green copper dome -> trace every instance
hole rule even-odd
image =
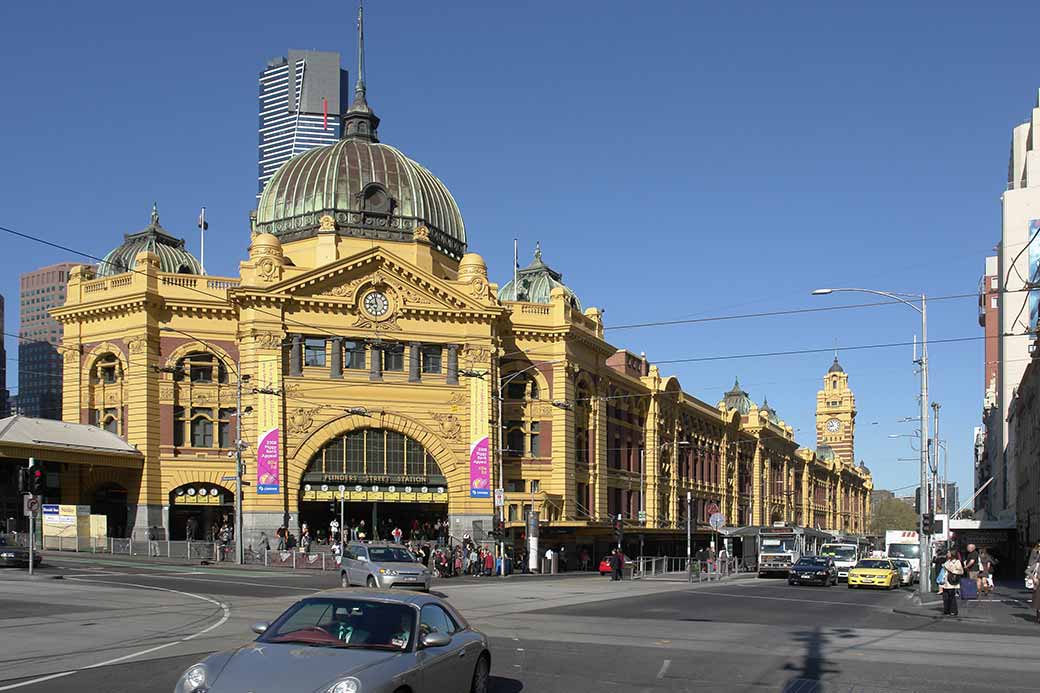
[[[147,227],[133,234],[125,234],[123,243],[107,254],[98,265],[97,277],[105,277],[125,273],[134,269],[134,264],[137,254],[144,251],[153,252],[159,259],[160,271],[169,273],[202,274],[202,268],[198,260],[185,249],[185,242],[170,235],[160,224],[156,205],[153,205],[150,222]]]
[[[557,288],[563,289],[571,306],[577,310],[581,310],[581,304],[575,293],[562,282],[562,274],[554,270],[544,263],[540,247],[537,243],[533,261],[528,267],[518,270],[516,279],[517,287],[512,279],[499,289],[498,295],[499,301],[516,301],[538,303],[549,303],[552,291]]]

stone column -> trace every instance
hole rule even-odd
[[[763,524],[762,512],[762,470],[763,460],[761,442],[756,440],[753,456],[752,467],[751,502],[751,525],[760,526]]]
[[[291,335],[291,341],[289,365],[289,376],[302,376],[302,354],[303,348],[302,341],[302,335],[296,334]]]
[[[420,373],[420,346],[418,342],[413,342],[409,344],[409,373],[408,382],[413,383],[420,382],[421,378]]]
[[[459,383],[458,366],[458,345],[447,345],[447,360],[446,383],[449,385],[456,385]]]
[[[381,347],[371,343],[369,347],[370,355],[370,381],[382,381],[382,352]]]
[[[330,378],[343,378],[343,338],[338,336],[331,338],[331,348],[332,350],[330,364]]]

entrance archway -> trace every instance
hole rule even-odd
[[[91,503],[91,514],[106,516],[107,525],[106,536],[120,538],[127,536],[128,510],[127,500],[128,496],[127,488],[113,482],[102,485],[95,490]]]
[[[184,484],[169,493],[169,539],[176,540],[211,541],[218,537],[220,530],[225,524],[230,528],[234,528],[234,494],[226,488],[207,482]]]
[[[392,530],[399,526],[405,539],[436,539],[438,522],[445,528],[440,534],[447,538],[448,483],[436,459],[420,442],[405,434],[385,428],[367,427],[347,431],[328,441],[312,455],[301,480],[299,502],[300,531],[305,523],[313,539],[329,538],[331,521],[341,517],[346,528],[363,527],[367,539],[390,539]]]

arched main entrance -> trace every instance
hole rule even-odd
[[[127,536],[128,509],[127,502],[128,494],[127,489],[117,483],[107,483],[97,488],[91,501],[91,514],[107,516],[107,536],[121,538]]]
[[[189,538],[196,541],[211,541],[217,536],[222,526],[227,524],[230,528],[234,528],[234,494],[225,488],[208,482],[184,484],[169,493],[169,520],[168,531],[170,540],[184,540]]]
[[[330,440],[313,454],[301,480],[299,510],[300,524],[306,523],[313,537],[328,536],[331,521],[342,516],[346,527],[358,527],[363,520],[367,539],[389,539],[393,527],[400,527],[405,539],[433,539],[437,522],[447,523],[448,484],[437,461],[420,442],[404,434],[384,428],[361,428],[346,432]]]

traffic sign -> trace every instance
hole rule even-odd
[[[25,495],[23,498],[23,509],[25,517],[32,517],[39,512],[41,505],[40,500],[38,497],[31,495]]]
[[[645,523],[646,521],[647,516],[646,511],[642,510],[641,509],[638,513],[638,521],[641,523]]]
[[[709,521],[710,526],[717,531],[722,528],[725,524],[725,516],[718,512],[715,512],[710,516]]]
[[[715,502],[711,502],[706,506],[706,511],[709,516],[719,514],[720,510],[719,505]]]
[[[500,488],[497,489],[495,489],[494,496],[494,507],[504,507],[504,490]]]

